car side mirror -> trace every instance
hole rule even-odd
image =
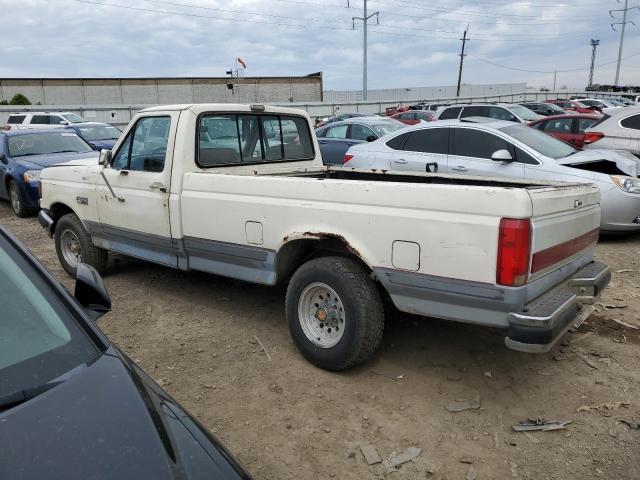
[[[493,161],[506,162],[512,162],[513,158],[509,152],[509,151],[505,149],[502,149],[497,151],[492,154],[491,158]]]
[[[99,160],[99,165],[106,167],[110,166],[112,158],[112,151],[107,149],[103,149],[100,151]]]
[[[69,122],[65,121],[60,121],[59,124],[62,125],[69,125]]]
[[[372,142],[378,139],[375,135],[371,135],[366,138],[367,143],[368,142]]]
[[[6,164],[7,162],[5,154],[0,152],[0,162],[4,163]]]
[[[79,263],[76,272],[76,282],[74,296],[80,305],[85,308],[90,317],[95,321],[103,315],[111,310],[111,301],[101,277],[93,267],[83,263]]]

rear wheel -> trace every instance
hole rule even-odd
[[[305,358],[320,368],[332,371],[338,371],[348,369],[366,361],[377,349],[381,340],[384,327],[384,317],[382,301],[375,284],[363,267],[353,259],[342,257],[324,257],[309,261],[299,268],[291,279],[287,290],[286,303],[287,320],[292,338]]]
[[[65,215],[58,221],[55,229],[54,240],[57,255],[60,262],[63,267],[71,276],[75,276],[77,267],[80,262],[85,263],[96,269],[99,273],[103,273],[106,268],[108,260],[108,251],[95,246],[92,242],[91,237],[78,217],[72,213]]]
[[[10,202],[15,215],[21,218],[34,214],[34,209],[26,207],[22,196],[19,190],[17,185],[14,180],[10,180],[8,186]]]

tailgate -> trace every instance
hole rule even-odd
[[[593,247],[597,241],[600,223],[600,192],[597,186],[589,184],[573,184],[559,187],[529,188],[532,205],[533,219],[532,252],[530,280],[537,278],[568,263]]]

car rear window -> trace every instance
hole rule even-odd
[[[236,164],[249,164],[309,160],[314,159],[314,149],[307,120],[303,117],[289,115],[219,114],[204,114],[199,117],[198,139],[198,153],[197,164],[203,168]]]
[[[441,112],[441,113],[438,118],[438,119],[442,120],[451,119],[457,119],[462,109],[462,107],[453,107],[451,108],[447,108]]]
[[[7,124],[22,124],[22,123],[26,117],[26,115],[10,115],[7,121]]]

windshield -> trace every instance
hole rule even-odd
[[[525,107],[518,105],[512,105],[508,107],[510,110],[521,118],[526,121],[531,121],[536,120],[542,117],[531,110]]]
[[[82,123],[86,122],[86,120],[76,114],[72,113],[68,113],[70,114],[63,114],[61,115],[71,123]]]
[[[565,113],[565,110],[559,106],[555,104],[549,103],[547,103],[544,105],[559,113]]]
[[[65,130],[60,131],[44,132],[25,134],[21,135],[7,136],[10,157],[16,157],[48,154],[68,152],[87,153],[92,151],[91,147],[75,133]]]
[[[92,362],[100,353],[98,348],[81,329],[56,295],[38,272],[0,235],[0,303],[2,310],[0,317],[0,399],[25,390],[41,386],[78,366]]]
[[[110,140],[114,139],[118,139],[122,132],[115,127],[111,126],[105,126],[99,125],[97,126],[83,126],[75,127],[80,133],[83,138],[88,141]]]
[[[565,143],[551,136],[536,129],[523,125],[514,125],[501,128],[500,130],[533,149],[534,150],[546,156],[556,159],[563,158],[576,152],[577,150]]]
[[[407,126],[400,122],[394,123],[388,122],[390,123],[385,123],[370,125],[379,136],[383,136],[385,135],[406,127]]]

